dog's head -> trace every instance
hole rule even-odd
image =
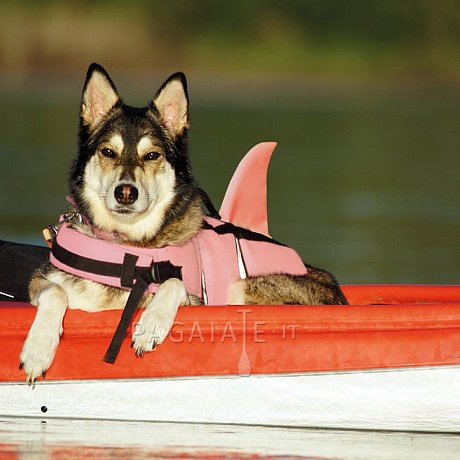
[[[96,63],[89,67],[83,91],[80,118],[80,140],[79,153],[71,171],[70,183],[71,195],[81,209],[96,226],[105,230],[128,233],[132,240],[144,240],[152,237],[165,222],[177,197],[188,199],[196,189],[190,168],[186,145],[188,122],[188,100],[186,80],[182,73],[173,74],[162,86],[145,108],[135,108],[124,104],[107,72]]]

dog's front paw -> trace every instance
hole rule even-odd
[[[158,314],[158,311],[145,311],[141,317],[140,320],[135,326],[132,337],[132,348],[135,350],[136,356],[143,356],[144,352],[149,352],[154,350],[157,344],[163,343],[172,325],[171,319],[166,315]]]
[[[153,299],[148,305],[141,316],[140,321],[135,325],[132,338],[132,348],[135,350],[136,356],[142,356],[145,352],[149,352],[153,350],[157,344],[162,344],[173,324],[179,305],[188,303],[188,295],[185,286],[181,280],[175,278],[171,278],[160,285],[158,290]]]
[[[35,333],[31,330],[23,346],[20,356],[20,367],[26,374],[28,384],[34,386],[36,379],[41,376],[44,377],[54,358],[59,341],[59,333],[54,333],[48,330],[40,333]]]

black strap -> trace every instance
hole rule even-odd
[[[77,270],[109,277],[113,277],[120,278],[122,287],[132,287],[134,284],[134,280],[140,278],[141,276],[150,277],[151,283],[159,284],[171,278],[177,278],[182,280],[182,267],[174,265],[169,261],[154,262],[150,267],[140,267],[136,266],[138,256],[129,253],[125,253],[123,263],[118,263],[106,262],[81,256],[70,251],[59,245],[57,240],[53,243],[52,252],[53,256],[62,263]]]
[[[133,287],[136,273],[136,264],[139,258],[138,256],[129,253],[125,253],[120,278],[120,283],[122,287]]]
[[[120,278],[120,286],[127,288],[132,288],[118,325],[110,344],[103,358],[104,361],[113,364],[117,358],[128,328],[131,323],[134,313],[150,284],[159,284],[171,278],[177,278],[182,280],[182,267],[173,265],[170,261],[153,262],[150,267],[136,267],[139,256],[125,252],[122,264],[101,261],[81,256],[63,248],[55,239],[52,249],[53,256],[62,263],[68,266],[81,271],[107,276]]]
[[[110,277],[120,277],[122,270],[122,264],[111,263],[85,257],[70,251],[59,245],[58,241],[55,240],[52,247],[52,253],[55,258],[64,264],[78,270]]]
[[[102,360],[111,364],[115,362],[126,334],[128,328],[131,323],[134,313],[140,302],[151,281],[150,277],[141,276],[141,277],[137,279],[127,301],[118,325],[110,344]]]
[[[236,238],[248,240],[253,241],[266,242],[282,246],[287,246],[267,236],[247,229],[242,227],[237,226],[227,222],[223,222],[221,225],[213,226],[207,222],[203,220],[203,228],[212,230],[218,234],[222,235],[225,234],[233,234]]]
[[[130,281],[133,287],[129,296],[118,325],[111,342],[104,356],[103,361],[113,364],[117,357],[129,326],[130,325],[135,311],[148,287],[152,282],[157,283],[157,280],[165,280],[173,277],[182,279],[181,267],[175,266],[168,261],[152,263],[151,271],[142,271],[135,281]],[[131,272],[131,265],[137,261],[125,254],[125,260],[128,264],[128,268],[125,271],[125,273]],[[125,282],[129,282],[126,278]]]

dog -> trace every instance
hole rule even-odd
[[[83,90],[80,115],[79,152],[71,167],[69,184],[72,214],[64,220],[70,229],[92,239],[109,239],[113,242],[133,248],[154,248],[181,247],[193,240],[206,224],[205,205],[208,199],[193,177],[187,149],[187,134],[189,126],[189,105],[186,77],[180,72],[168,78],[145,108],[137,108],[126,105],[120,98],[117,89],[105,69],[96,63],[89,67]],[[31,279],[29,287],[30,302],[37,306],[37,312],[20,354],[20,367],[25,373],[29,385],[34,385],[36,379],[45,375],[54,358],[63,329],[63,318],[67,308],[79,309],[94,312],[123,307],[130,297],[130,290],[106,285],[96,281],[82,278],[57,267],[50,262],[38,270]],[[228,304],[348,304],[334,276],[325,271],[307,265],[308,274],[277,273],[254,276],[234,280],[228,288]],[[143,333],[133,333],[132,346],[137,356],[150,351],[163,342],[173,323],[179,306],[202,304],[204,297],[188,291],[185,283],[178,277],[171,276],[160,283],[155,293],[143,292],[140,304],[145,307],[139,322]]]

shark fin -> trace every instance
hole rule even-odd
[[[239,164],[229,184],[220,209],[220,215],[223,220],[259,233],[269,236],[268,230],[267,211],[267,174],[269,162],[273,152],[277,144],[274,142],[264,142],[256,145],[246,154]]]

